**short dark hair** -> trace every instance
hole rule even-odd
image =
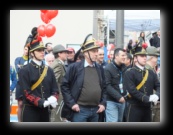
[[[130,53],[126,53],[128,60],[129,58],[131,63],[132,60],[132,55]]]
[[[51,44],[53,43],[49,42],[45,44],[45,48],[46,47],[50,44],[53,45]]]
[[[119,53],[119,51],[121,51],[125,52],[126,51],[122,48],[116,48],[114,51],[114,55],[113,59],[115,59],[115,55],[116,57]]]

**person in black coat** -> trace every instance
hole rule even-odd
[[[125,70],[125,66],[124,63],[126,54],[124,49],[120,48],[116,48],[114,51],[114,56],[112,61],[110,64],[106,65],[105,70],[106,85],[107,95],[107,101],[106,118],[106,122],[122,122],[123,118],[124,111],[125,105],[125,100],[124,96],[126,95],[126,91],[124,90],[122,85],[123,83],[123,78]]]
[[[157,48],[161,47],[160,46],[160,38],[157,33],[156,31],[155,34],[155,35],[153,39],[153,45],[151,45]]]
[[[129,93],[127,97],[128,106],[127,107],[127,122],[151,122],[152,120],[152,112],[151,108],[153,103],[156,105],[160,97],[160,81],[159,81],[157,76],[153,71],[146,68],[145,67],[146,63],[146,59],[147,53],[144,47],[145,46],[136,45],[138,46],[134,47],[132,52],[133,52],[135,64],[132,68],[130,68],[125,72],[123,86],[125,90]],[[153,94],[153,89],[157,90],[155,94]]]
[[[57,100],[59,95],[59,92],[54,73],[52,69],[44,64],[43,62],[44,56],[44,50],[45,48],[42,41],[41,37],[37,36],[39,37],[32,39],[27,45],[29,49],[30,54],[32,55],[32,59],[30,63],[29,63],[21,69],[20,70],[19,77],[19,81],[21,89],[23,93],[23,99],[22,118],[22,122],[49,122],[49,116],[50,116],[49,112],[49,108],[55,108],[57,104]]]
[[[98,47],[95,40],[91,35],[93,34],[89,34],[85,39],[84,43],[82,45],[80,50],[83,52],[85,59],[79,62],[76,62],[69,65],[61,86],[61,90],[63,97],[64,103],[64,107],[63,105],[61,116],[67,119],[72,122],[98,122],[100,114],[105,111],[106,105],[106,87],[103,68],[97,64],[96,63],[96,59],[98,52],[99,45]]]

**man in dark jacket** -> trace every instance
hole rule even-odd
[[[160,32],[155,32],[155,35],[153,39],[153,44],[151,45],[157,48],[161,47],[160,46],[160,38],[158,34]]]
[[[125,59],[125,52],[122,48],[118,48],[114,50],[114,56],[112,61],[110,64],[106,65],[105,70],[106,86],[107,94],[107,101],[106,118],[106,122],[122,122],[123,118],[124,111],[125,107],[125,100],[124,96],[126,95],[126,91],[124,90],[122,85],[123,83],[123,76],[125,67],[124,63]]]
[[[95,39],[89,37],[93,34],[89,34],[85,39],[84,43],[82,44],[81,49],[84,55],[85,59],[79,62],[73,63],[68,67],[67,71],[62,83],[61,87],[61,91],[63,96],[64,104],[62,111],[62,117],[64,117],[73,122],[98,122],[99,120],[99,114],[103,112],[105,112],[104,111],[106,107],[106,88],[103,69],[95,62],[98,54],[98,50],[99,46],[96,45],[96,43]]]

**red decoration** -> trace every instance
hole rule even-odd
[[[39,35],[37,38],[38,41],[42,41],[42,39]]]
[[[49,17],[48,19],[47,13],[42,13],[41,11],[41,18],[44,23],[48,24],[49,23],[51,19]]]
[[[47,16],[50,20],[54,18],[58,15],[58,10],[48,10],[46,13]]]
[[[143,43],[142,46],[142,48],[146,49],[148,46],[148,44],[147,43]]]
[[[56,30],[55,26],[51,24],[48,24],[45,28],[45,33],[47,37],[50,37],[54,35]]]
[[[38,35],[44,37],[45,35],[45,25],[40,25],[39,27],[38,25],[37,32],[40,34]]]
[[[108,52],[109,51],[115,48],[114,44],[109,44],[107,47]]]
[[[49,10],[39,10],[43,13],[45,13]]]
[[[101,47],[105,46],[103,45],[105,44],[101,41],[96,41],[96,44],[100,46]]]

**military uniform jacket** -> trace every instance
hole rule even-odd
[[[43,64],[40,66],[38,66],[35,62],[31,61],[30,63],[23,67],[20,71],[19,77],[20,81],[21,88],[23,92],[24,97],[23,95],[24,101],[23,99],[24,104],[28,104],[40,107],[41,109],[43,106],[43,104],[45,100],[52,95],[54,95],[57,99],[59,93],[58,88],[53,70],[49,67],[48,68],[47,72],[43,80],[38,86],[38,87],[33,90],[32,92],[31,87],[37,80],[38,80],[42,73],[45,65]]]
[[[63,78],[64,77],[66,72],[65,67],[62,62],[58,59],[55,59],[53,63],[52,63],[50,67],[53,69],[56,79],[56,81],[58,85],[59,90],[61,90],[60,86]]]
[[[137,85],[142,81],[143,77],[144,76],[146,71],[145,70],[143,71],[139,68],[136,66],[133,67],[129,69],[125,72],[123,85],[124,89],[128,91],[130,93],[131,97],[132,98],[128,98],[127,101],[132,104],[147,106],[150,106],[149,97],[149,96],[153,94],[153,89],[157,90],[156,91],[156,96],[157,94],[160,98],[160,83],[157,76],[152,70],[148,70],[149,74],[147,79],[143,86],[138,90],[136,88]]]

